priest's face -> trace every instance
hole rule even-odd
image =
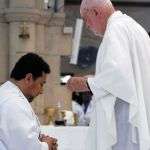
[[[93,9],[88,9],[81,11],[81,15],[85,23],[90,30],[97,36],[103,36],[105,31],[105,21],[103,17],[103,14],[96,8],[91,8]]]
[[[26,96],[29,102],[32,102],[34,98],[38,96],[38,95],[43,93],[43,89],[44,85],[46,82],[46,78],[47,78],[45,73],[43,73],[42,76],[39,77],[35,79],[32,77],[28,85],[27,89]]]

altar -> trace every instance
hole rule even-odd
[[[59,127],[51,126],[43,126],[41,127],[42,133],[43,133],[56,138],[58,139],[58,150],[86,150],[86,143],[88,135],[89,127],[83,126],[57,126]]]

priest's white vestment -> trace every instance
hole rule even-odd
[[[90,88],[94,95],[93,99],[95,103],[95,108],[93,113],[92,120],[90,126],[90,138],[88,137],[89,141],[87,141],[87,150],[150,150],[150,90],[150,40],[148,35],[146,32],[135,20],[119,11],[117,11],[111,15],[108,21],[106,30],[98,53],[96,67],[96,72],[94,77],[88,78],[88,83]]]
[[[40,124],[39,124],[35,114],[32,109],[28,101],[18,87],[8,80],[7,82],[0,86],[0,150],[48,150],[48,147],[47,143],[41,142],[40,142],[38,138],[40,133]]]

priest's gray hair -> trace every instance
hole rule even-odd
[[[90,9],[90,8],[94,7],[98,7],[109,4],[112,4],[110,0],[82,0],[80,8],[80,12],[84,10]]]

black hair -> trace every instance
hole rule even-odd
[[[25,78],[26,74],[31,73],[33,75],[33,79],[35,79],[41,76],[42,76],[43,73],[50,73],[50,68],[48,64],[43,60],[43,58],[38,55],[34,53],[27,53],[27,54],[23,56],[18,60],[13,69],[11,73],[10,77],[16,80],[20,80],[24,78]]]

